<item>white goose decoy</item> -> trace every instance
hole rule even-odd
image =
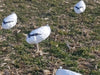
[[[78,14],[83,13],[85,11],[86,7],[86,5],[84,1],[82,0],[80,0],[74,7],[74,11]]]
[[[56,75],[83,75],[79,73],[77,73],[75,72],[70,70],[62,69],[62,67],[59,67],[61,68],[56,71]]]
[[[14,13],[11,14],[5,18],[4,19],[2,23],[2,28],[5,29],[10,29],[16,25],[17,21],[17,15]]]
[[[41,27],[34,30],[30,32],[26,38],[26,41],[30,44],[36,44],[37,46],[37,53],[39,53],[40,52],[38,44],[39,43],[44,40],[50,35],[51,31],[50,26],[48,24],[45,26],[41,26]]]

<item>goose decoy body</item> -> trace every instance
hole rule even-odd
[[[86,7],[86,5],[84,1],[82,0],[80,0],[74,7],[74,11],[78,14],[83,13],[85,11]]]
[[[17,21],[17,17],[16,13],[13,13],[3,19],[2,26],[3,29],[10,29],[16,25]]]
[[[64,69],[62,69],[62,67],[56,71],[56,75],[83,75],[81,74],[70,70]]]
[[[31,31],[28,35],[27,34],[26,41],[30,44],[36,44],[37,46],[37,53],[40,52],[38,44],[39,43],[44,40],[50,35],[51,31],[50,26],[48,24],[45,26],[41,26],[41,27]]]

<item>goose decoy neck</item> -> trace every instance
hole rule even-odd
[[[59,69],[62,69],[62,66],[60,66]]]

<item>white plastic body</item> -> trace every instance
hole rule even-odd
[[[6,19],[5,17],[3,21],[7,22],[9,23],[3,23],[2,21],[2,28],[5,29],[10,29],[16,25],[17,21],[17,15],[14,13],[12,13],[12,14],[6,17]]]
[[[74,7],[74,11],[78,14],[83,13],[85,11],[86,7],[86,5],[84,1],[82,0],[78,2]],[[81,9],[79,9],[75,8],[77,7]],[[80,7],[81,7],[82,8],[80,8]]]
[[[40,34],[40,35],[28,37],[27,35],[26,40],[29,44],[37,44],[42,41],[44,40],[50,35],[51,31],[50,27],[47,25],[45,26],[43,26],[34,30],[29,33],[31,34],[35,34],[36,33]]]

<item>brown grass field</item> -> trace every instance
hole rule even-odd
[[[13,12],[15,12],[16,13],[18,17],[18,21],[16,26],[9,30],[0,29],[0,75],[51,75],[55,74],[56,70],[61,66],[66,69],[70,69],[70,70],[78,72],[84,75],[100,75],[100,0],[84,0],[87,6],[87,7],[84,13],[80,14],[76,14],[73,9],[74,5],[80,0],[0,0],[0,21],[1,25],[4,18]],[[35,52],[36,48],[36,45],[31,45],[26,42],[26,37],[22,34],[27,34],[34,29],[47,24],[47,22],[50,26],[52,31],[50,37],[40,43],[40,48],[45,54],[41,56],[36,54]]]

